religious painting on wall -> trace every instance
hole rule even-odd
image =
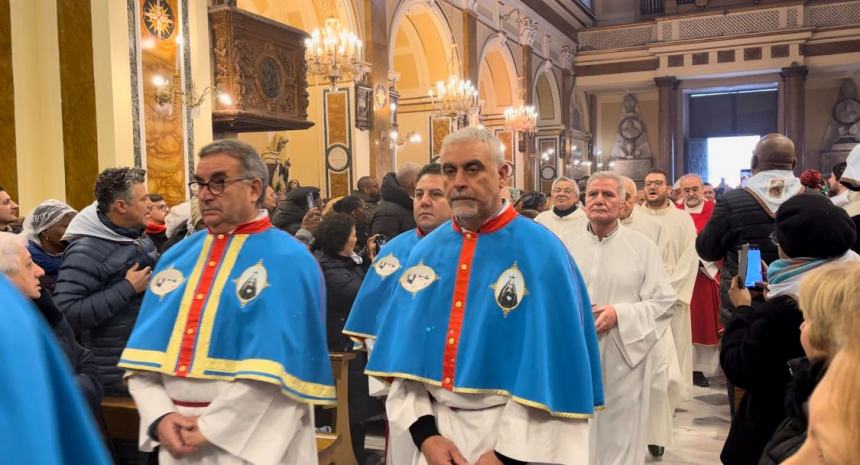
[[[430,163],[438,162],[440,155],[443,140],[452,130],[452,120],[447,117],[436,117],[430,116],[430,129],[431,139],[429,159]]]
[[[372,125],[372,113],[373,89],[366,85],[359,83],[355,84],[355,103],[356,107],[355,123],[355,127],[360,130],[369,130]]]
[[[147,170],[148,191],[161,194],[169,205],[175,205],[186,200],[186,161],[184,147],[185,132],[182,102],[163,92],[174,86],[183,88],[180,46],[182,36],[179,0],[138,0],[140,20],[139,34],[141,71],[141,81],[143,90],[142,113],[142,124],[145,137],[145,166]],[[155,95],[160,92],[169,97],[158,100]]]

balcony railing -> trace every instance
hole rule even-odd
[[[759,32],[779,31],[805,27],[827,27],[860,24],[860,0],[851,0],[841,2],[809,5],[797,4],[777,7],[750,9],[733,12],[719,12],[681,16],[656,17],[652,22],[626,25],[592,28],[580,31],[578,35],[579,47],[581,51],[624,48],[644,46],[652,43],[734,36]],[[646,2],[654,1],[662,4],[663,0],[643,0],[643,16]]]

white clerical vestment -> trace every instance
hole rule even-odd
[[[283,395],[278,385],[249,380],[223,381],[179,378],[158,373],[137,371],[128,378],[129,391],[136,403],[140,417],[139,449],[143,451],[152,451],[159,443],[149,436],[148,431],[151,424],[163,415],[174,412],[190,417],[198,417],[198,427],[210,443],[187,457],[176,459],[163,447],[159,453],[159,464],[164,465],[290,465],[303,464],[314,465],[318,463],[312,406],[298,402]]]
[[[494,450],[509,457],[525,457],[531,465],[584,465],[588,463],[589,426],[587,420],[554,417],[542,410],[525,406],[501,395],[455,393],[438,387],[411,380],[395,379],[386,402],[386,408],[391,434],[390,446],[395,448],[400,459],[392,465],[428,465],[426,459],[414,444],[407,428],[424,415],[434,415],[439,433],[454,443],[469,464],[474,464],[486,452]],[[410,460],[406,460],[407,455],[411,455]]]
[[[534,220],[538,223],[546,227],[560,238],[565,233],[587,225],[588,220],[582,207],[578,207],[575,211],[566,216],[562,217],[558,215],[551,209],[540,213]]]
[[[689,307],[698,270],[699,258],[695,249],[696,233],[695,225],[689,214],[668,203],[661,211],[644,207],[643,211],[662,223],[661,243],[658,244],[669,279],[678,299],[672,310],[672,320],[670,325],[674,342],[676,357],[670,358],[670,362],[676,364],[677,372],[674,368],[670,373],[669,386],[669,394],[673,410],[683,401],[692,399],[692,367],[693,353],[691,320]],[[670,376],[673,372],[678,373],[679,377]],[[657,442],[658,445],[669,444]]]
[[[677,298],[667,278],[658,248],[645,236],[620,224],[615,231],[601,240],[591,233],[588,229],[565,235],[563,240],[583,274],[593,306],[613,305],[617,314],[617,325],[609,331],[599,336],[606,408],[596,413],[592,423],[590,441],[591,465],[641,465],[645,459],[647,419],[651,392],[649,388],[656,368],[656,360],[651,354],[660,334],[664,332],[671,318],[669,310]]]

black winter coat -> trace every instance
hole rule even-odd
[[[725,326],[731,317],[733,306],[729,297],[728,291],[732,278],[738,274],[738,249],[742,244],[747,243],[760,248],[763,261],[769,264],[778,258],[778,251],[768,236],[775,231],[775,217],[766,211],[752,194],[743,189],[736,189],[727,192],[717,203],[713,213],[706,226],[698,236],[696,242],[696,249],[701,258],[708,261],[724,260],[721,272],[720,294],[721,300],[721,320]]]
[[[747,306],[738,307],[722,338],[720,358],[722,368],[731,383],[746,391],[734,416],[721,456],[722,462],[727,465],[757,465],[765,446],[786,416],[784,402],[791,377],[788,362],[793,359],[803,357],[804,352],[800,343],[800,328],[803,318],[796,301],[788,296],[777,296],[754,308]]]
[[[371,235],[382,234],[390,240],[401,233],[416,228],[413,212],[413,201],[403,187],[398,184],[394,173],[389,173],[384,176],[381,187],[381,195],[382,199],[378,204],[371,220]]]
[[[273,225],[289,233],[294,236],[301,227],[301,223],[304,216],[308,210],[306,207],[302,208],[293,201],[289,200],[284,200],[279,203],[271,219]]]
[[[107,395],[128,395],[127,389],[122,380],[123,370],[116,366],[134,325],[144,293],[137,293],[125,276],[127,270],[137,262],[141,268],[154,267],[158,256],[153,242],[142,234],[142,230],[128,230],[109,223],[106,219],[102,218],[102,222],[117,233],[135,240],[129,243],[114,242],[100,237],[85,236],[74,240],[65,251],[56,286],[54,298],[57,305],[65,314],[72,327],[82,338],[82,342],[90,347],[93,351],[101,382]]]
[[[99,373],[95,363],[93,352],[79,343],[72,328],[62,312],[56,306],[50,294],[43,290],[40,298],[33,301],[36,306],[52,328],[60,347],[68,358],[77,382],[86,400],[95,413],[99,411],[103,393],[103,389],[99,379]]]
[[[812,393],[822,378],[826,370],[826,361],[822,359],[810,360],[806,358],[791,360],[789,364],[793,379],[789,385],[785,403],[787,417],[779,426],[771,439],[768,443],[758,465],[778,465],[786,460],[798,451],[806,439],[808,423],[808,402]]]
[[[327,307],[326,315],[327,327],[327,338],[329,350],[333,352],[342,352],[351,350],[353,345],[351,340],[342,333],[345,323],[366,273],[368,260],[359,266],[352,258],[339,255],[335,256],[318,250],[315,255],[323,272],[327,293],[326,299]]]

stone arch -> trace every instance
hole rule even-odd
[[[533,94],[533,101],[539,116],[538,122],[538,126],[560,125],[562,121],[561,99],[558,81],[551,65],[540,67],[535,76]]]
[[[512,52],[503,37],[497,35],[489,38],[485,43],[480,53],[478,78],[480,99],[484,102],[484,115],[501,115],[505,108],[522,104],[522,98],[519,91],[520,85],[517,70]]]

